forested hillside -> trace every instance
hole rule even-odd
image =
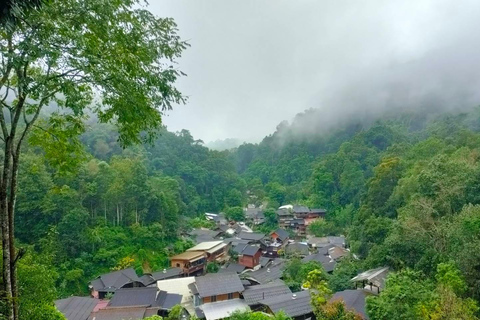
[[[167,257],[173,253],[180,253],[190,244],[180,238],[181,231],[187,229],[190,218],[207,211],[218,211],[230,206],[242,206],[244,202],[245,186],[225,152],[210,151],[192,138],[187,130],[176,134],[163,130],[154,144],[138,145],[124,150],[117,144],[117,136],[114,129],[105,125],[93,125],[82,137],[85,149],[83,159],[70,173],[60,174],[46,163],[42,153],[33,148],[29,148],[23,158],[19,176],[19,190],[16,220],[17,239],[24,245],[32,246],[30,252],[35,252],[41,264],[46,262],[59,274],[57,286],[60,295],[88,293],[87,283],[100,274],[116,267],[135,266],[138,271],[157,270],[168,265]]]
[[[70,172],[59,172],[47,162],[38,148],[27,147],[21,163],[16,221],[18,243],[26,249],[27,257],[23,259],[19,272],[39,273],[50,281],[53,297],[87,293],[86,283],[101,273],[116,268],[134,266],[139,273],[160,269],[168,265],[168,256],[182,251],[192,244],[181,236],[182,231],[202,223],[197,217],[206,212],[218,212],[245,205],[249,202],[265,203],[272,208],[294,202],[328,209],[327,219],[319,232],[325,234],[345,234],[354,253],[361,259],[357,261],[345,261],[334,274],[340,290],[348,278],[359,270],[387,265],[396,270],[410,268],[416,272],[403,275],[434,280],[439,264],[453,261],[467,284],[460,297],[480,298],[480,254],[477,249],[480,244],[480,199],[479,195],[480,175],[480,113],[475,109],[468,113],[446,113],[431,117],[417,113],[381,118],[368,123],[351,122],[314,135],[296,133],[301,116],[294,125],[280,124],[276,132],[258,144],[244,144],[235,150],[220,152],[207,149],[186,130],[176,133],[163,129],[155,142],[123,149],[118,145],[116,130],[106,125],[92,124],[81,139],[85,152]],[[420,296],[414,303],[426,303]]]

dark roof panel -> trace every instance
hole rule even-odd
[[[274,232],[278,235],[278,236],[281,241],[283,241],[288,238],[289,238],[289,234],[286,230],[279,228]]]
[[[200,297],[205,297],[217,295],[224,294],[239,292],[243,292],[244,287],[239,277],[236,273],[218,273],[214,274],[208,274],[204,276],[195,277],[196,285]]]
[[[266,237],[264,236],[266,235],[259,233],[249,232],[241,231],[238,236],[238,238],[248,240],[258,241]]]
[[[183,296],[179,294],[169,293],[165,291],[161,291],[158,293],[157,302],[157,306],[164,310],[168,310],[172,309],[175,305],[179,305],[181,303]]]
[[[253,286],[246,288],[243,294],[244,298],[248,305],[254,305],[259,303],[259,301],[280,295],[285,294],[291,294],[291,290],[286,286],[284,282],[280,280],[276,280],[267,284]]]
[[[142,288],[126,288],[117,290],[111,299],[108,305],[110,307],[119,307],[138,306],[153,307],[157,306],[157,297],[158,287],[144,287]]]
[[[99,301],[100,300],[92,298],[86,297],[71,297],[55,301],[55,304],[58,310],[69,320],[83,320],[87,319]]]
[[[260,250],[261,250],[260,248],[255,246],[247,245],[244,249],[241,254],[244,255],[253,256]]]
[[[290,294],[291,293],[279,295],[260,301],[260,303],[269,307],[273,311],[271,312],[277,313],[282,310],[290,317],[296,317],[309,314],[313,312],[310,302],[311,299],[309,291],[303,291]]]
[[[283,276],[284,263],[278,263],[280,264],[272,265],[267,268],[262,268],[258,270],[251,272],[246,273],[247,278],[248,278],[252,279],[261,284],[265,284],[279,279]]]
[[[89,320],[120,320],[118,319],[127,320],[139,320],[144,318],[146,313],[148,309],[145,307],[127,307],[125,308],[111,308],[101,309],[90,315]]]
[[[127,284],[136,282],[144,284],[138,276],[133,268],[127,268],[129,269],[120,270],[105,274],[100,276],[96,279],[91,282],[91,284],[96,291],[110,292],[121,288]]]
[[[361,315],[365,319],[369,319],[366,310],[366,297],[370,294],[363,290],[346,290],[335,293],[329,301],[343,300],[347,308]]]

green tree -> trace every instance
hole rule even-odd
[[[226,210],[226,218],[230,220],[237,221],[242,222],[240,221],[245,221],[245,213],[242,207],[231,207]]]
[[[162,110],[171,108],[172,104],[183,101],[183,95],[172,85],[181,74],[173,65],[174,61],[187,46],[176,34],[176,27],[172,19],[159,19],[142,7],[134,0],[95,2],[69,0],[65,1],[49,1],[39,10],[27,10],[15,25],[3,31],[0,36],[0,53],[3,63],[0,70],[0,90],[3,95],[0,116],[1,136],[3,143],[3,169],[0,187],[0,215],[2,222],[3,274],[3,287],[6,310],[9,319],[18,319],[16,271],[14,261],[17,255],[14,244],[14,218],[18,171],[22,145],[32,129],[36,129],[30,141],[42,146],[47,159],[61,170],[68,170],[79,157],[74,155],[80,147],[77,137],[83,130],[84,110],[89,107],[98,114],[99,120],[103,122],[114,121],[119,130],[119,140],[124,144],[152,139],[161,123]],[[51,103],[56,103],[60,111],[54,112],[47,118],[41,119],[42,110]],[[3,116],[7,111],[13,116],[7,119]]]

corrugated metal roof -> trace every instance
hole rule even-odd
[[[193,247],[187,250],[188,251],[206,251],[212,249],[221,244],[223,244],[223,241],[206,241],[208,242],[204,242],[200,243]]]
[[[161,290],[165,291],[169,293],[174,293],[182,295],[182,304],[189,303],[192,299],[192,294],[189,288],[189,285],[195,282],[195,277],[184,277],[180,278],[157,281],[157,287]]]
[[[194,251],[187,251],[175,256],[170,257],[170,260],[189,260],[191,261],[200,259],[206,256],[204,252]]]
[[[236,273],[218,273],[214,274],[209,274],[195,278],[196,286],[200,297],[206,297],[218,295],[238,292],[242,292],[244,288],[239,277]]]
[[[292,294],[291,290],[286,286],[284,282],[280,280],[276,280],[267,284],[253,286],[247,287],[243,293],[243,296],[248,305],[255,305],[259,303],[259,301],[283,294]]]
[[[303,291],[290,294],[286,294],[280,295],[273,297],[260,301],[260,303],[269,307],[272,312],[277,313],[283,310],[288,316],[292,317],[296,317],[308,314],[313,312],[310,302],[311,299],[309,291]],[[294,295],[296,296],[294,299]]]
[[[372,269],[361,273],[355,277],[350,280],[354,282],[359,281],[366,281],[374,283],[377,287],[383,288],[385,284],[386,278],[389,272],[389,268],[387,267],[379,267],[381,268]]]
[[[92,298],[86,297],[77,297],[75,296],[55,301],[55,304],[58,310],[69,320],[86,320],[100,300]]]
[[[250,309],[244,300],[238,299],[234,299],[230,300],[227,300],[219,302],[205,304],[201,306],[204,314],[207,320],[214,320],[227,318],[236,311],[249,311]]]

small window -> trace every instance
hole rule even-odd
[[[217,300],[217,296],[215,295],[216,296],[211,296],[211,302],[216,302]]]
[[[233,295],[233,293],[228,293],[228,300],[230,300],[234,298]]]
[[[180,263],[176,263],[176,267],[180,267]]]

